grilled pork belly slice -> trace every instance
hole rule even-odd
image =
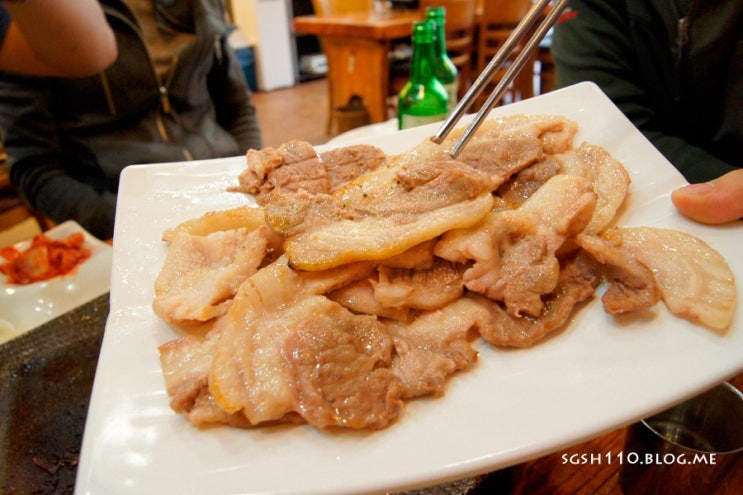
[[[300,141],[290,141],[277,149],[267,148],[260,150],[248,150],[247,167],[239,176],[239,186],[232,190],[254,194],[259,204],[267,204],[273,196],[285,194],[302,190],[311,193],[331,193],[344,184],[368,171],[373,170],[385,164],[388,158],[380,148],[367,145],[358,145],[332,149],[318,155],[313,146],[308,143]]]
[[[293,194],[265,206],[266,222],[275,230],[285,237],[284,249],[294,269],[314,271],[326,269],[357,261],[385,259],[402,253],[451,229],[467,227],[479,222],[489,211],[493,203],[488,175],[456,161],[422,163],[406,166],[398,170],[386,169],[369,173],[344,187],[332,196]]]
[[[266,147],[259,150],[253,149],[248,150],[246,158],[247,167],[238,177],[238,185],[230,190],[258,195],[264,192],[270,192],[271,187],[264,185],[272,173],[282,167],[309,162],[314,163],[318,161],[317,153],[311,144],[303,141],[293,140],[283,144],[278,148]],[[312,167],[303,167],[310,171]]]
[[[581,177],[564,175],[558,175],[549,180],[516,210],[493,211],[484,222],[472,228],[447,232],[435,248],[435,254],[450,261],[462,263],[474,259],[474,265],[464,273],[464,281],[467,289],[504,303],[510,315],[519,316],[523,313],[535,317],[542,315],[543,305],[542,296],[553,291],[557,283],[560,269],[556,253],[566,240],[582,231],[591,219],[596,202],[596,196],[590,183]]]
[[[438,310],[425,312],[411,321],[389,321],[385,324],[393,337],[396,353],[393,369],[395,373],[402,381],[405,399],[429,394],[442,396],[447,378],[454,372],[470,368],[477,361],[477,352],[471,347],[469,332],[485,318],[486,312],[466,298],[460,298]]]
[[[379,279],[373,283],[375,299],[380,302],[382,306],[396,308],[409,308],[427,310],[432,310],[440,308],[457,299],[463,294],[464,286],[461,270],[454,264],[448,261],[437,258],[432,267],[424,270],[399,269],[382,266],[378,268]]]
[[[188,234],[204,236],[219,231],[236,230],[240,228],[244,228],[250,231],[265,225],[263,209],[259,207],[241,206],[225,210],[211,211],[196,218],[185,221],[171,229],[167,229],[163,234],[162,241],[171,242],[177,232],[184,232]],[[271,243],[280,246],[280,240],[278,239]]]
[[[219,344],[221,351],[226,346],[241,346],[231,356],[230,366],[241,380],[240,390],[218,389],[240,399],[242,407],[240,411],[253,425],[277,420],[295,412],[311,425],[322,428],[332,426],[375,429],[385,427],[398,416],[402,407],[400,382],[388,368],[392,359],[392,340],[376,317],[354,314],[322,295],[304,295],[286,306],[279,307],[250,319],[240,331],[244,336],[235,343],[222,334]],[[224,395],[215,395],[218,405],[224,410]],[[225,376],[217,376],[217,384],[222,386]],[[214,369],[219,370],[216,354]]]
[[[327,297],[332,300],[337,302],[348,309],[356,313],[362,314],[373,315],[389,319],[400,320],[404,320],[408,318],[409,308],[405,307],[393,307],[385,306],[376,299],[374,287],[371,278],[363,280],[357,281],[328,293]]]
[[[509,129],[487,139],[473,139],[457,158],[467,164],[490,175],[495,188],[506,181],[511,176],[540,160],[544,151],[544,144],[535,129],[531,127],[530,132],[525,132],[521,129]]]
[[[561,116],[551,115],[513,115],[500,118],[486,119],[456,159],[491,175],[496,187],[513,174],[539,160],[545,154],[561,153],[571,148],[578,129],[577,124]],[[462,128],[454,129],[440,145],[425,139],[413,148],[394,157],[391,161],[392,165],[397,167],[412,163],[450,159],[450,150],[466,129]]]
[[[155,297],[153,301],[153,310],[159,317],[172,324],[179,325],[198,324],[224,314],[237,290],[246,278],[255,273],[267,254],[269,243],[275,239],[275,234],[264,226],[249,232],[246,228],[215,232],[205,236],[193,235],[180,231],[173,233],[164,264],[155,281]]]
[[[186,335],[162,345],[158,348],[167,391],[171,398],[170,405],[175,412],[184,414],[191,423],[198,426],[213,424],[227,424],[238,427],[246,427],[251,425],[241,412],[230,414],[219,408],[208,388],[208,378],[211,368],[218,331],[214,330],[202,338],[192,335]]]
[[[192,335],[186,335],[162,345],[158,348],[167,391],[171,398],[170,405],[173,410],[180,413],[186,413],[192,409],[197,398],[203,389],[207,388],[209,374],[211,367],[216,338],[202,338]]]
[[[380,264],[371,278],[353,283],[327,294],[329,298],[356,312],[397,320],[404,320],[408,317],[410,310],[433,310],[441,308],[461,297],[464,291],[462,275],[464,268],[436,257],[427,268],[394,268]]]
[[[488,317],[479,328],[480,335],[488,342],[496,346],[515,347],[523,348],[532,346],[549,334],[563,327],[569,320],[576,305],[592,297],[601,279],[599,269],[595,262],[584,255],[580,255],[563,261],[557,284],[554,290],[543,297],[544,309],[539,316],[514,316],[507,311],[499,301],[472,294],[467,295],[488,312]]]
[[[604,148],[586,143],[582,143],[578,148],[554,156],[561,164],[561,173],[583,177],[591,183],[597,195],[597,205],[590,223],[584,230],[587,234],[596,234],[607,228],[614,219],[629,190],[630,180],[628,173],[622,164],[608,153]]]
[[[555,155],[547,155],[543,159],[512,177],[498,189],[499,196],[518,205],[525,201],[551,178],[559,174],[579,176],[589,181],[597,195],[597,204],[590,222],[584,229],[585,233],[594,234],[605,229],[615,218],[629,191],[630,179],[623,165],[602,148],[585,142],[575,149],[571,149]]]
[[[627,251],[619,248],[603,238],[591,235],[579,234],[575,239],[577,245],[599,262],[603,267],[603,276],[611,284],[602,297],[602,301],[605,311],[612,315],[643,310],[654,306],[661,298],[661,294],[652,272]]]
[[[277,318],[262,323],[270,334],[291,328],[291,333],[283,343],[281,353],[285,363],[276,363],[288,369],[288,376],[296,393],[294,408],[309,424],[318,427],[338,426],[358,429],[363,428],[378,429],[383,428],[396,419],[402,408],[402,385],[399,379],[390,369],[393,348],[392,341],[383,324],[374,317],[354,314],[323,296],[306,296],[291,307],[283,309]]]
[[[369,276],[374,266],[363,263],[347,265],[339,269],[308,273],[297,272],[289,267],[286,258],[282,258],[256,272],[242,284],[228,311],[220,320],[219,340],[216,345],[208,382],[210,391],[219,407],[230,414],[241,411],[253,425],[280,419],[292,411],[300,414],[294,381],[285,364],[286,340],[315,318],[324,318],[323,314],[331,306],[321,306],[311,296],[328,292]],[[338,308],[337,313],[342,307],[322,296],[321,299]],[[332,319],[323,322],[333,325]],[[356,316],[343,309],[349,316]]]
[[[626,250],[651,270],[660,289],[663,300],[671,312],[676,315],[719,332],[728,330],[733,318],[737,299],[735,277],[724,258],[706,243],[697,237],[676,230],[648,227],[623,227],[609,230],[603,235],[611,242],[617,243],[621,249]]]

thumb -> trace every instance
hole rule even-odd
[[[673,191],[671,197],[674,206],[683,214],[696,221],[709,224],[719,224],[729,222],[743,217],[743,168],[728,173],[709,182],[689,185]]]

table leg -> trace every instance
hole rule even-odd
[[[390,42],[361,39],[351,39],[339,37],[322,37],[322,45],[327,57],[328,67],[327,77],[329,82],[331,111],[347,104],[353,96],[359,96],[363,101],[369,113],[372,123],[387,121],[387,98],[389,94],[389,58]]]

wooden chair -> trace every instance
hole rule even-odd
[[[472,67],[473,63],[472,56],[474,45],[475,13],[478,0],[420,0],[419,5],[423,15],[427,7],[444,7],[446,11],[446,45],[448,54],[459,72],[459,98],[461,98],[469,87],[472,81]]]
[[[489,62],[506,40],[513,30],[530,9],[532,5],[532,0],[481,0],[478,7],[481,11],[477,35],[477,73],[481,73]],[[515,101],[528,98],[534,95],[534,63],[536,59],[536,54],[521,71],[512,84],[506,98]],[[498,81],[505,75],[508,65],[492,78],[492,85],[482,93],[475,104],[477,108],[481,107]],[[517,55],[518,49],[511,59]]]
[[[331,15],[370,10],[374,7],[374,0],[312,0],[312,4],[315,15]]]

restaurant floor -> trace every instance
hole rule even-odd
[[[264,146],[276,147],[291,139],[303,140],[315,145],[323,144],[332,137],[326,133],[326,123],[328,107],[327,99],[328,95],[327,81],[323,78],[303,82],[293,87],[266,92],[260,91],[254,93],[252,99],[257,111],[258,118],[263,134]]]

